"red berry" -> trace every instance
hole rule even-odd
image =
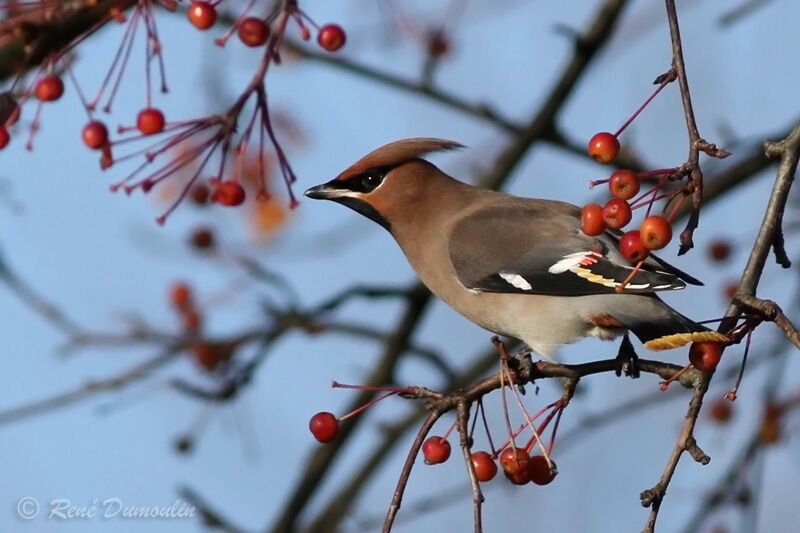
[[[649,251],[643,244],[639,230],[634,230],[626,233],[620,238],[619,247],[621,253],[630,263],[637,263],[643,260],[649,255]]]
[[[157,108],[145,108],[140,111],[137,117],[137,127],[144,135],[151,135],[159,133],[163,131],[165,124],[165,119],[163,113]]]
[[[326,24],[319,29],[317,39],[320,46],[327,51],[332,52],[340,50],[346,44],[346,35],[343,29],[339,26],[335,24]]]
[[[603,164],[608,164],[614,161],[618,154],[620,149],[620,145],[618,139],[612,134],[608,132],[601,132],[594,135],[590,140],[588,146],[588,153],[596,162]]]
[[[494,478],[497,473],[498,469],[497,465],[494,461],[489,453],[484,451],[480,451],[472,453],[472,462],[478,481],[483,482],[487,482]]]
[[[532,482],[538,485],[546,485],[552,482],[558,473],[557,470],[556,465],[553,461],[551,470],[551,468],[544,456],[539,455],[535,455],[530,457],[528,468],[529,477]]]
[[[92,149],[99,149],[106,145],[108,141],[108,131],[106,126],[101,121],[93,120],[88,123],[84,128],[82,132],[82,137],[85,145]]]
[[[670,241],[672,237],[672,229],[670,223],[663,217],[657,215],[653,215],[644,219],[640,228],[642,242],[645,247],[650,250],[658,250],[664,248]]]
[[[640,191],[640,183],[634,171],[630,170],[617,170],[611,175],[608,183],[611,194],[616,198],[627,200],[634,197]]]
[[[185,331],[195,331],[199,330],[202,323],[202,315],[196,310],[191,308],[182,311],[181,318]]]
[[[193,308],[193,298],[191,289],[186,283],[180,282],[176,282],[172,287],[170,291],[170,301],[175,308],[182,311],[183,311]]]
[[[332,441],[337,437],[339,428],[339,422],[335,416],[329,412],[319,412],[312,417],[309,422],[309,428],[315,439],[322,443],[328,443]]]
[[[193,203],[197,205],[205,205],[209,200],[210,192],[208,187],[204,183],[199,183],[192,188],[190,192],[190,197]]]
[[[241,21],[238,27],[238,35],[241,41],[248,47],[257,47],[265,44],[269,37],[270,31],[264,20],[254,17],[248,17]]]
[[[451,451],[451,447],[449,443],[445,438],[438,436],[430,436],[423,444],[422,449],[426,464],[431,465],[443,463],[449,458]]]
[[[727,423],[731,418],[733,413],[732,406],[732,401],[721,399],[714,402],[711,406],[708,415],[711,419],[721,424]]]
[[[504,450],[500,455],[499,459],[500,465],[506,473],[512,475],[527,471],[529,460],[530,459],[525,449],[509,447]]]
[[[603,219],[608,226],[615,229],[620,229],[629,223],[632,217],[632,213],[630,205],[625,200],[614,198],[607,202],[603,208]]]
[[[244,189],[237,181],[231,180],[227,181],[220,181],[211,196],[211,200],[217,203],[227,206],[237,206],[242,204],[247,196]]]
[[[63,95],[64,89],[64,85],[61,79],[56,74],[49,74],[39,80],[35,87],[35,94],[38,99],[42,101],[54,101],[59,99]]]
[[[191,235],[190,240],[190,244],[194,247],[201,250],[210,249],[215,246],[215,239],[213,231],[208,228],[197,228]]]
[[[595,236],[604,232],[606,228],[606,223],[603,214],[603,209],[598,204],[590,203],[583,207],[581,215],[582,229],[583,233],[589,236]]]
[[[193,353],[195,361],[205,370],[212,371],[222,362],[223,358],[219,350],[209,343],[201,342],[194,346]]]
[[[193,1],[187,11],[187,16],[190,23],[200,30],[206,30],[210,28],[215,24],[217,17],[217,12],[214,6],[207,2],[203,1]]]
[[[725,261],[730,256],[731,250],[731,246],[728,241],[721,239],[717,239],[708,246],[708,255],[713,261],[720,262]]]
[[[691,345],[689,353],[689,359],[692,365],[698,370],[704,373],[710,373],[714,371],[721,359],[723,349],[720,342],[706,341],[704,342],[696,342]]]
[[[10,135],[8,131],[5,127],[1,126],[0,127],[0,150],[4,148],[9,144],[10,140]]]
[[[524,485],[530,482],[530,475],[527,469],[517,472],[511,473],[504,470],[504,475],[512,484],[517,485]]]

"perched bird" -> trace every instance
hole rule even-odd
[[[658,350],[681,346],[691,341],[723,341],[727,339],[682,315],[662,301],[655,292],[682,289],[688,284],[701,285],[699,281],[651,254],[620,293],[616,291],[634,269],[618,250],[619,235],[608,231],[592,238],[581,231],[581,209],[568,203],[518,197],[469,185],[452,178],[423,158],[426,154],[463,147],[452,141],[429,138],[415,138],[393,142],[371,152],[330,181],[306,190],[306,197],[336,201],[377,222],[392,234],[424,284],[452,308],[487,330],[522,340],[539,355],[549,360],[557,347],[589,335],[607,340],[625,334],[623,345],[628,344],[627,331],[633,332],[649,349]]]

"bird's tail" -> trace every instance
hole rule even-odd
[[[725,335],[709,329],[702,325],[697,323],[664,304],[664,306],[668,312],[666,319],[656,320],[631,321],[625,324],[649,350],[658,351],[681,347],[689,343],[710,341],[717,342],[726,342],[730,341]]]

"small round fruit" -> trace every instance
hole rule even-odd
[[[202,316],[197,310],[189,308],[182,311],[181,318],[183,325],[185,331],[193,332],[199,330],[202,323]]]
[[[528,468],[529,477],[532,482],[538,485],[546,485],[552,482],[558,473],[555,462],[552,463],[552,469],[543,455],[535,455],[531,456]]]
[[[497,465],[490,454],[484,451],[473,452],[471,457],[477,480],[481,482],[487,482],[493,479],[497,473],[498,469]]]
[[[269,37],[270,31],[268,26],[263,20],[256,17],[248,17],[241,21],[238,27],[238,35],[240,40],[248,47],[258,47],[265,44]]]
[[[202,183],[198,183],[192,187],[190,193],[190,197],[192,201],[195,205],[204,205],[208,203],[209,199],[211,193],[209,189],[206,185]]]
[[[661,216],[655,215],[651,215],[644,219],[640,228],[642,242],[645,247],[650,250],[658,250],[664,248],[670,241],[672,237],[672,229],[670,224],[666,219]]]
[[[8,131],[5,127],[1,126],[0,127],[0,150],[4,148],[9,144],[10,140],[10,135]]]
[[[217,17],[217,12],[214,6],[207,2],[203,1],[193,1],[187,10],[187,16],[190,23],[200,30],[206,30],[210,28],[215,24]]]
[[[83,128],[82,135],[83,141],[86,146],[92,149],[101,149],[108,141],[108,130],[102,121],[92,120]]]
[[[504,470],[504,475],[512,484],[517,485],[525,485],[530,482],[530,475],[527,469],[518,472],[510,473]]]
[[[215,247],[215,237],[213,231],[209,228],[198,228],[191,234],[190,241],[192,247],[202,250],[207,250]]]
[[[346,44],[346,35],[343,29],[339,25],[333,24],[326,24],[320,28],[317,36],[318,44],[324,49],[329,52],[335,52],[341,49]]]
[[[316,440],[322,443],[328,443],[333,441],[337,437],[339,428],[339,422],[335,416],[329,412],[320,412],[311,417],[309,424],[309,429]]]
[[[445,438],[438,436],[431,436],[425,440],[422,447],[425,463],[429,465],[439,464],[445,462],[449,458],[451,451],[451,447],[449,443]]]
[[[601,132],[594,135],[590,140],[588,146],[588,154],[597,162],[603,164],[608,164],[614,161],[620,150],[620,145],[618,139],[612,134],[608,132]]]
[[[186,310],[192,308],[193,304],[193,296],[190,287],[185,282],[177,282],[172,287],[170,291],[169,298],[172,305],[179,310]]]
[[[620,229],[629,223],[632,217],[632,213],[630,205],[624,200],[617,198],[613,198],[607,202],[603,208],[603,218],[608,227],[615,229]]]
[[[49,74],[40,79],[37,83],[34,91],[37,98],[42,101],[48,102],[57,100],[64,94],[64,85],[60,77],[54,74]]]
[[[640,183],[634,171],[625,169],[621,169],[616,171],[610,176],[608,184],[612,196],[625,200],[632,198],[640,191]]]
[[[723,348],[720,342],[706,341],[704,342],[696,342],[691,345],[689,353],[689,359],[692,365],[698,370],[704,373],[710,373],[714,371],[721,359]]]
[[[220,351],[210,344],[205,342],[201,342],[193,347],[193,353],[195,361],[203,368],[208,371],[213,371],[223,360]]]
[[[164,130],[165,124],[165,118],[162,112],[157,108],[145,108],[140,111],[137,117],[137,127],[144,135],[151,135],[160,133]]]
[[[781,439],[781,426],[779,420],[765,420],[762,425],[759,431],[759,439],[764,444],[772,444]]]
[[[236,181],[232,180],[219,182],[211,197],[212,201],[227,206],[236,206],[240,205],[245,201],[246,195],[244,188]]]
[[[620,239],[619,244],[620,253],[630,262],[634,264],[644,260],[649,254],[649,250],[644,246],[639,229],[625,233]]]
[[[500,465],[507,474],[515,475],[516,474],[527,471],[529,460],[529,456],[525,450],[521,448],[508,447],[500,455],[499,459]]]
[[[583,233],[589,236],[594,236],[599,235],[605,231],[607,226],[603,216],[603,208],[594,203],[586,204],[582,209],[581,215],[582,229]]]
[[[710,259],[716,262],[722,262],[728,259],[732,250],[730,243],[726,240],[721,239],[717,239],[710,244],[708,248],[708,254]]]
[[[731,402],[725,399],[721,399],[714,402],[711,406],[708,415],[714,421],[721,424],[727,423],[732,417],[733,411]]]

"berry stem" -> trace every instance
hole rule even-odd
[[[631,116],[614,134],[615,137],[618,137],[638,116],[645,108],[659,93],[665,86],[675,80],[677,78],[674,76],[667,76],[659,85],[655,90],[640,106]]]
[[[371,400],[363,405],[348,413],[338,418],[339,421],[343,421],[355,415],[360,413],[375,404],[383,400],[396,394],[396,392],[388,392]]]
[[[384,386],[372,386],[340,383],[336,381],[332,381],[331,386],[333,388],[337,388],[361,390],[384,392],[391,392],[397,394],[403,394],[408,392],[408,388],[403,388]]]
[[[744,353],[742,361],[734,387],[726,394],[726,398],[731,401],[736,401],[738,390],[741,384],[743,377],[750,348],[751,340],[753,331],[751,330],[746,337]]]

